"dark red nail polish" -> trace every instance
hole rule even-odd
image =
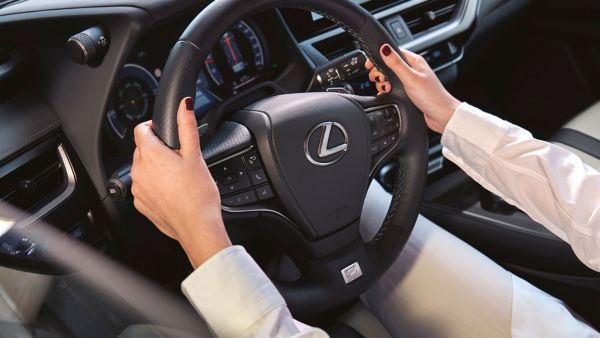
[[[387,85],[383,85],[382,87],[382,91],[387,92]]]
[[[383,48],[382,52],[386,57],[390,55],[392,52],[392,50],[390,46],[389,45],[385,45]]]
[[[377,82],[381,82],[381,80],[380,76],[376,76],[375,79]]]
[[[194,109],[194,103],[191,97],[187,97],[185,100],[186,109],[189,111],[193,111]]]

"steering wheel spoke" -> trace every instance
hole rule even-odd
[[[223,210],[232,213],[241,213],[257,211],[271,211],[276,214],[283,215],[277,206],[276,196],[255,142],[249,130],[241,124],[231,121],[226,121],[218,127],[215,133],[202,148],[203,156],[219,190]]]

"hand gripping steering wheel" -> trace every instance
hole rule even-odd
[[[423,116],[408,99],[401,83],[385,65],[378,51],[383,42],[395,46],[389,34],[368,11],[349,0],[215,0],[194,19],[173,47],[163,72],[155,104],[153,124],[156,133],[171,149],[179,148],[177,117],[179,102],[185,97],[195,97],[195,84],[202,62],[225,31],[241,19],[260,11],[278,8],[295,8],[319,13],[341,26],[357,40],[370,60],[390,78],[394,89],[391,93],[374,97],[353,96],[331,93],[304,93],[273,96],[248,106],[229,117],[227,122],[242,126],[262,160],[265,171],[277,196],[278,211],[269,216],[280,215],[287,225],[267,228],[287,250],[302,274],[298,280],[285,282],[274,281],[295,315],[302,316],[337,306],[355,298],[372,286],[397,258],[412,231],[418,214],[426,178],[427,156],[427,135]],[[372,240],[365,242],[359,233],[359,223],[366,192],[380,164],[393,157],[398,159],[400,168],[393,192],[393,198],[382,227]],[[385,145],[376,152],[371,149],[379,133],[387,133]],[[222,136],[213,136],[212,143],[230,142]]]

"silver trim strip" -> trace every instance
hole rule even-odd
[[[57,150],[59,155],[59,159],[66,175],[67,179],[67,185],[64,191],[57,197],[32,215],[25,219],[16,223],[15,227],[25,227],[36,222],[45,216],[50,212],[69,198],[74,193],[76,182],[76,175],[74,169],[63,145],[64,144],[60,144]]]
[[[281,217],[287,221],[297,229],[298,229],[298,226],[282,213],[272,209],[264,208],[249,208],[245,209],[241,208],[235,208],[229,207],[222,205],[221,209],[224,211],[232,213],[238,213],[259,212],[266,212],[271,213],[277,215]]]
[[[254,145],[252,145],[247,148],[241,151],[227,157],[209,165],[206,166],[209,168],[225,162],[232,159],[242,155],[250,151],[254,148]]]
[[[427,48],[446,40],[467,30],[475,21],[480,0],[462,0],[459,5],[456,15],[449,22],[438,28],[418,35],[417,38],[401,45],[402,48],[419,51]],[[410,8],[423,3],[428,0],[411,0],[385,10],[373,14],[374,17],[380,20],[393,15]],[[336,28],[301,42],[300,44],[313,44],[340,34],[344,32],[342,28]]]

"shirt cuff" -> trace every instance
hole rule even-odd
[[[233,246],[223,250],[212,257],[182,282],[182,291],[198,312],[206,321],[216,335],[229,337],[240,336],[257,321],[266,314],[281,306],[285,305],[285,301],[272,283],[242,246]]]
[[[444,155],[454,162],[460,165],[464,163],[477,172],[482,173],[486,166],[489,156],[493,153],[511,125],[510,123],[495,116],[484,112],[477,108],[466,103],[462,103],[456,110],[447,125],[442,136],[441,143],[444,149]]]

